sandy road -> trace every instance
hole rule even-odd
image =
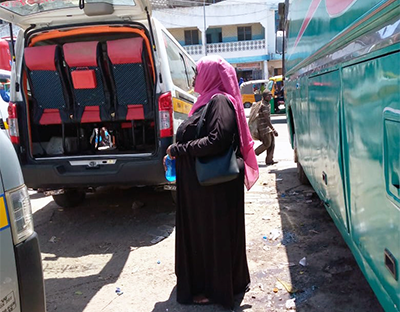
[[[123,189],[103,188],[94,194],[90,194],[84,204],[76,208],[60,209],[50,198],[32,192],[35,228],[40,238],[45,280],[48,312],[98,312],[203,311],[225,311],[217,306],[182,306],[175,302],[174,247],[174,226],[175,208],[168,192],[158,192],[148,188]],[[247,252],[252,281],[251,290],[243,298],[239,297],[235,311],[278,311],[381,312],[381,308],[331,219],[310,187],[300,185],[296,177],[296,171],[287,137],[286,120],[281,116],[275,116],[273,122],[280,135],[277,140],[275,158],[280,163],[269,167],[264,166],[265,154],[259,155],[260,178],[256,185],[246,195]],[[308,262],[306,267],[298,263],[304,256]],[[123,294],[116,294],[117,286]]]

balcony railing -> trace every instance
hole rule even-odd
[[[202,45],[187,45],[183,47],[185,48],[184,49],[191,55],[197,55],[202,54]]]
[[[254,50],[265,50],[265,39],[260,40],[256,40],[240,41],[221,43],[214,43],[206,45],[207,53],[224,53],[245,51]],[[188,45],[184,47],[187,52],[192,55],[202,54],[202,45]]]

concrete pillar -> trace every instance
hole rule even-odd
[[[271,16],[267,21],[267,28],[269,32],[269,35],[268,40],[266,40],[269,52],[271,53],[275,53],[276,49],[275,48],[276,35],[275,22],[275,10],[270,10],[268,14],[270,16]]]
[[[264,79],[268,79],[269,77],[268,66],[268,62],[269,61],[265,60],[263,62],[263,69]]]
[[[206,11],[205,0],[203,0],[203,19],[202,36],[203,54],[205,57],[207,54],[206,46],[207,44],[206,36],[207,24]]]
[[[262,23],[262,25],[264,28],[265,44],[265,53],[269,58],[269,52],[270,52],[268,48],[268,41],[269,37],[268,34],[268,27],[267,23]]]
[[[202,40],[202,48],[203,56],[206,56],[207,55],[206,46],[207,45],[206,40],[207,42],[206,37],[206,29],[201,29],[200,32],[201,30]]]

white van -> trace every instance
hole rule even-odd
[[[0,6],[0,18],[22,27],[15,44],[15,62],[12,69],[11,99],[9,109],[9,128],[10,136],[19,157],[26,184],[32,188],[50,192],[56,203],[62,206],[76,205],[83,200],[87,189],[103,185],[166,185],[162,161],[166,149],[173,141],[176,128],[187,116],[196,98],[193,92],[192,82],[195,72],[195,62],[161,24],[151,17],[150,3],[146,0],[120,0],[78,1],[48,0],[25,1],[1,1]]]
[[[28,191],[24,183],[17,156],[11,143],[5,132],[0,130],[0,244],[1,248],[0,257],[0,311],[27,312],[46,312],[41,257],[37,234],[34,231],[30,201]]]

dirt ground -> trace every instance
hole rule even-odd
[[[67,312],[151,312],[168,312],[226,311],[217,305],[197,306],[178,305],[175,300],[174,247],[174,229],[175,207],[168,192],[144,188],[117,189],[113,188],[104,188],[88,196],[86,201],[80,207],[61,209],[49,198],[31,191],[34,215],[35,229],[39,235],[42,254],[48,311]],[[273,122],[280,135],[277,139],[275,157],[276,165],[266,167],[264,163],[265,154],[259,155],[260,179],[246,195],[247,254],[252,283],[251,290],[242,298],[238,298],[234,311],[259,312],[263,311],[342,312],[379,312],[383,311],[330,217],[311,187],[300,185],[297,179],[284,116],[274,116]]]

